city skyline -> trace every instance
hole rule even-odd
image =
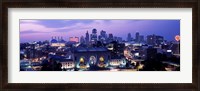
[[[21,39],[20,48],[20,71],[180,71],[180,42],[179,38],[180,32],[180,20],[64,20],[20,20],[20,41]],[[22,43],[23,41],[27,41],[26,43]],[[176,41],[174,40],[176,35]]]
[[[97,29],[97,35],[100,35],[100,31],[104,30],[108,34],[112,33],[114,36],[121,37],[126,41],[128,33],[131,33],[132,37],[135,38],[135,33],[138,32],[146,37],[147,35],[151,35],[153,34],[163,36],[167,40],[174,40],[174,36],[176,35],[180,35],[180,20],[20,20],[20,41],[21,43],[26,42],[39,41],[50,40],[52,36],[59,36],[63,37],[63,39],[68,41],[70,36],[71,37],[79,37],[84,36],[85,38],[85,32],[86,34],[87,30],[90,35],[92,33],[92,29]],[[174,32],[169,32],[169,31],[173,31]]]

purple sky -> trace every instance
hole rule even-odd
[[[154,34],[163,36],[167,40],[174,40],[174,36],[176,35],[180,35],[180,20],[59,20],[53,19],[55,20],[20,20],[20,42],[26,42],[39,41],[50,40],[52,36],[58,36],[63,37],[64,40],[68,41],[69,37],[73,37],[77,36],[78,37],[83,36],[85,37],[86,30],[87,31],[91,34],[93,28],[96,28],[99,36],[100,31],[103,30],[107,32],[107,34],[109,33],[113,33],[114,37],[115,36],[121,37],[126,40],[128,33],[131,33],[132,37],[136,38],[135,37],[135,33],[138,32],[142,35],[146,36],[147,35]]]

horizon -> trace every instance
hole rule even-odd
[[[45,20],[37,20],[27,19],[25,20],[20,20],[20,43],[27,42],[40,41],[51,40],[52,36],[56,36],[63,37],[64,40],[68,41],[70,36],[71,37],[79,37],[84,36],[85,38],[85,32],[86,34],[87,30],[90,35],[92,33],[92,29],[97,29],[97,35],[99,35],[101,30],[106,31],[106,34],[112,33],[113,35],[118,37],[122,37],[123,40],[127,40],[126,39],[129,32],[134,39],[135,37],[135,33],[138,32],[146,38],[147,35],[151,35],[153,34],[163,36],[165,40],[175,40],[174,37],[176,35],[180,35],[180,20],[97,20],[99,19],[93,20],[86,20],[88,19],[82,20],[56,20],[58,19],[51,20],[53,19]],[[171,31],[173,32],[168,32]]]

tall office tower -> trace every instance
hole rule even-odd
[[[129,42],[132,40],[131,33],[128,33],[127,40]]]
[[[81,36],[80,41],[80,43],[85,44],[85,40],[83,36]]]
[[[155,35],[148,35],[147,38],[147,44],[151,45],[155,45]]]
[[[148,35],[147,38],[147,44],[154,45],[159,45],[163,43],[164,42],[164,38],[165,37],[156,35],[152,34],[154,35]]]
[[[90,40],[92,44],[96,43],[97,41],[97,31],[98,30],[94,29],[92,31],[91,37],[90,35],[91,40]]]
[[[107,37],[106,33],[107,32],[102,30],[100,33],[101,36],[105,38]]]
[[[139,42],[144,42],[144,37],[145,36],[141,35],[139,37]]]
[[[103,42],[101,43],[106,43],[107,36],[106,31],[101,30],[100,34],[98,38],[99,38],[99,41]]]
[[[114,39],[113,35],[114,34],[110,33],[107,39],[107,42],[112,42]]]
[[[139,42],[139,32],[136,32],[135,37],[135,41],[138,42]]]
[[[85,40],[86,44],[89,44],[89,34],[87,30]]]

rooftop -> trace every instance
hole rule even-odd
[[[78,47],[74,49],[76,53],[77,52],[89,52],[102,51],[108,51],[106,47],[92,47],[88,48],[82,47]]]

